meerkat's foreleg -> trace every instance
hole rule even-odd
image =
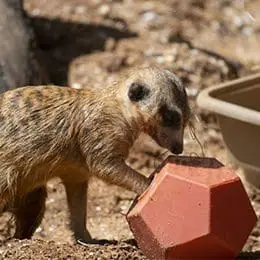
[[[33,234],[41,222],[45,211],[45,202],[47,195],[46,187],[42,185],[42,187],[36,189],[26,195],[26,196],[14,211],[15,218],[16,224],[16,231],[14,237],[20,239],[27,239],[31,238]]]
[[[128,190],[132,191],[138,194],[139,195],[143,193],[146,190],[150,184],[151,180],[143,175],[139,173],[127,165],[124,161],[120,161],[116,162],[111,160],[110,164],[106,165],[103,169],[96,171],[95,175],[104,180],[112,184],[114,184],[123,187]]]
[[[70,222],[71,228],[74,233],[74,238],[75,236],[76,241],[81,240],[83,240],[83,242],[91,242],[92,240],[91,236],[86,227],[87,209],[87,197],[88,181],[83,181],[85,182],[77,182],[73,183],[69,182],[64,182],[65,187],[67,196],[67,200],[70,213]]]

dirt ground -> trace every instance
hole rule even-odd
[[[195,106],[195,99],[199,91],[209,86],[248,74],[260,72],[259,44],[260,40],[260,1],[256,0],[188,0],[184,1],[172,0],[161,1],[129,0],[24,0],[26,9],[31,16],[42,58],[47,64],[45,69],[50,75],[51,82],[61,85],[68,85],[75,88],[101,87],[116,79],[118,74],[131,66],[156,64],[175,72],[186,85],[193,112],[193,121],[198,142],[189,128],[185,136],[185,155],[202,155],[201,143],[206,156],[214,156],[227,165],[231,164],[228,157],[214,116],[206,111],[201,110]],[[110,240],[106,245],[75,245],[68,227],[68,215],[64,190],[58,179],[51,181],[48,186],[47,210],[43,222],[37,230],[32,240],[19,240],[8,239],[13,232],[14,227],[9,215],[5,215],[0,218],[0,259],[146,259],[136,245],[124,216],[135,197],[133,193],[112,185],[108,185],[97,179],[93,179],[90,188],[88,207],[88,227],[94,238]],[[149,138],[143,135],[138,139],[129,156],[128,163],[134,168],[146,175],[152,172],[169,154],[159,147]],[[258,222],[245,245],[243,259],[259,259],[260,241],[260,222]],[[253,206],[259,217],[260,211],[260,192],[245,184]],[[237,174],[241,170],[236,168]]]

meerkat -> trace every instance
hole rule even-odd
[[[55,177],[59,177],[65,187],[70,215],[71,228],[76,240],[80,239],[89,243],[93,241],[90,234],[86,228],[86,209],[88,181],[93,175],[109,183],[118,185],[139,194],[143,193],[149,185],[151,180],[134,170],[125,163],[129,150],[141,132],[148,134],[161,146],[176,154],[183,153],[183,133],[188,120],[190,111],[186,92],[180,80],[171,72],[155,67],[148,67],[131,70],[123,75],[117,82],[98,90],[88,88],[84,89],[74,89],[66,87],[50,86],[24,87],[8,91],[0,95],[0,212],[8,211],[13,214],[16,222],[16,231],[14,236],[19,239],[30,238],[41,221],[45,210],[46,188],[47,181]]]

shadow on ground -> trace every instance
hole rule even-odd
[[[46,69],[52,83],[60,85],[68,85],[68,75],[70,62],[74,60],[76,57],[90,53],[98,50],[102,51],[105,50],[105,46],[108,39],[112,39],[116,41],[123,38],[135,37],[137,34],[126,29],[119,29],[112,27],[102,25],[79,23],[68,22],[57,19],[49,19],[36,17],[38,18],[31,18],[33,27],[35,31],[37,44],[41,51],[41,58],[46,65]]]
[[[238,260],[249,259],[247,260],[252,259],[260,259],[260,251],[257,251],[253,252],[245,252],[240,254],[236,259]]]

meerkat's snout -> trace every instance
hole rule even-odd
[[[174,144],[173,144],[172,148],[170,150],[172,153],[177,154],[181,154],[183,151],[183,142],[180,143]]]
[[[171,152],[175,154],[181,154],[183,151],[183,129],[175,129],[175,127],[161,127],[159,126],[157,131],[155,132],[157,133],[155,137],[153,135],[154,140],[162,147],[167,149]]]
[[[178,108],[175,106],[172,108],[168,108],[165,104],[159,109],[159,113],[161,118],[161,123],[160,123],[158,131],[157,130],[158,136],[157,141],[159,145],[171,151],[172,153],[177,154],[181,154],[183,151],[183,124],[182,111]]]
[[[181,139],[174,141],[171,145],[169,150],[174,154],[181,154],[183,151],[183,136]]]

